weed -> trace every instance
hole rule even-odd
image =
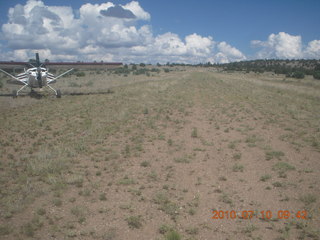
[[[220,176],[218,179],[221,181],[227,181],[227,178],[223,176]]]
[[[278,171],[285,172],[291,170],[295,170],[295,167],[286,162],[279,162],[275,164],[274,164],[272,168],[274,171]]]
[[[267,151],[265,154],[265,159],[269,161],[270,160],[274,158],[276,158],[280,160],[282,156],[283,157],[285,154],[281,151]]]
[[[241,155],[243,154],[240,153],[236,153],[233,155],[233,159],[238,160],[242,159],[241,158]]]
[[[190,157],[188,156],[184,156],[179,158],[174,158],[174,162],[179,163],[190,163]]]
[[[278,182],[274,182],[272,185],[275,187],[283,187],[283,184],[282,183],[277,181]]]
[[[223,192],[222,196],[219,197],[219,201],[223,202],[232,206],[233,206],[233,202],[231,198],[230,198],[228,194],[224,193]]]
[[[191,228],[187,228],[186,231],[188,234],[193,235],[197,235],[199,233],[199,229],[195,227],[189,227]]]
[[[99,196],[99,200],[104,201],[106,201],[107,200],[106,195],[105,193],[101,193]]]
[[[168,232],[165,236],[165,240],[180,240],[182,238],[180,234],[176,231],[174,230],[172,230]]]
[[[0,228],[0,236],[3,236],[8,235],[12,232],[11,228],[7,225],[1,225]]]
[[[271,179],[272,176],[269,174],[265,174],[267,175],[264,175],[260,177],[260,181],[263,181],[264,182],[270,179]]]
[[[191,133],[191,137],[193,138],[197,138],[198,136],[197,128],[194,127]]]
[[[117,183],[119,185],[130,185],[135,184],[135,181],[127,176],[123,177],[125,178],[119,180]]]
[[[112,240],[116,239],[116,230],[115,228],[112,228],[108,229],[106,233],[103,234],[102,239],[105,240]]]
[[[150,166],[150,162],[146,161],[143,161],[140,165],[140,166],[145,167],[146,167]]]
[[[37,210],[37,214],[42,216],[46,214],[46,210],[44,208],[40,208]]]
[[[62,206],[62,200],[60,199],[56,198],[52,200],[52,202],[54,205],[54,206],[58,207]]]
[[[137,229],[142,227],[142,220],[141,216],[131,216],[127,218],[126,219],[126,220],[130,228],[135,228]]]
[[[307,194],[305,195],[304,195],[299,198],[301,202],[302,201],[305,205],[309,205],[317,201],[317,197],[315,195],[311,194]]]
[[[240,164],[235,164],[235,166],[234,164],[232,168],[233,172],[243,172],[244,168],[244,166]]]

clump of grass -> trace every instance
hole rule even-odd
[[[169,231],[173,231],[174,229],[172,226],[164,224],[162,224],[159,229],[159,233],[161,234],[165,234],[169,232]]]
[[[101,193],[99,196],[99,200],[104,201],[106,201],[107,200],[106,195],[105,193]]]
[[[104,232],[102,239],[107,240],[111,240],[116,239],[116,229],[114,228],[110,228],[110,230],[109,228],[105,234]]]
[[[281,151],[267,151],[265,154],[265,158],[266,160],[270,160],[274,158],[276,158],[280,160],[282,156],[283,157],[285,154]]]
[[[54,206],[58,207],[62,206],[62,200],[57,198],[54,198],[52,201],[52,202],[54,205]]]
[[[142,227],[142,220],[141,216],[131,216],[127,218],[126,219],[126,220],[130,228],[134,228],[138,229]]]
[[[11,228],[7,225],[1,225],[0,228],[0,236],[4,236],[8,235],[12,232]]]
[[[283,184],[282,183],[277,181],[278,182],[274,182],[272,185],[275,187],[283,187]]]
[[[40,208],[37,210],[37,214],[42,216],[46,214],[46,210],[44,208]]]
[[[198,137],[198,133],[197,128],[194,127],[191,133],[191,137],[193,138],[197,138]]]
[[[177,231],[173,230],[169,231],[165,236],[165,240],[181,240],[182,237],[181,236]]]
[[[179,158],[174,158],[174,162],[179,163],[190,163],[190,157],[188,156],[184,156]]]
[[[140,166],[145,167],[146,167],[150,166],[150,162],[146,161],[143,161],[140,165]]]
[[[238,160],[240,160],[242,155],[240,154],[242,153],[236,153],[233,155],[233,159]]]
[[[219,197],[219,201],[223,202],[232,206],[233,205],[233,201],[232,200],[229,196],[228,194],[224,193],[223,192],[222,196]]]
[[[157,193],[153,199],[154,202],[159,205],[159,209],[161,210],[170,216],[171,216],[172,219],[175,220],[177,216],[179,207],[178,206],[177,204],[171,201],[165,193],[160,192],[158,193]]]
[[[228,145],[228,148],[233,149],[235,149],[236,145],[234,141],[232,143],[231,141]]]
[[[280,171],[285,172],[291,170],[295,170],[295,167],[286,162],[279,162],[275,164],[274,164],[272,168],[275,171]]]
[[[187,229],[186,228],[186,232],[191,235],[197,235],[199,233],[199,229],[196,227],[191,227]]]
[[[307,194],[305,195],[304,195],[299,198],[301,202],[302,201],[305,205],[309,205],[317,201],[317,197],[315,195],[311,194]]]
[[[244,168],[244,166],[240,164],[235,164],[235,166],[234,164],[232,168],[233,172],[243,172]]]
[[[265,174],[267,175],[264,175],[260,177],[260,181],[263,181],[264,182],[270,179],[271,179],[272,176],[269,174]]]
[[[219,181],[227,181],[227,178],[225,176],[221,176],[217,179],[219,179]]]
[[[130,185],[135,184],[135,181],[131,178],[130,178],[127,176],[123,177],[125,178],[119,180],[117,183],[119,185]]]

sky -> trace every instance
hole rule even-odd
[[[39,52],[41,57],[54,61],[97,61],[134,63],[164,63],[168,62],[185,63],[221,63],[257,59],[320,59],[320,0],[314,0],[198,0],[142,0],[138,1],[120,0],[0,0],[0,60],[25,61],[33,57],[35,52]]]

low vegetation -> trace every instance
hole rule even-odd
[[[319,197],[320,121],[320,82],[304,71],[305,79],[295,79],[282,74],[271,73],[271,66],[278,62],[267,62],[261,66],[270,67],[265,73],[247,73],[246,66],[254,63],[237,63],[242,72],[232,73],[227,65],[186,66],[169,63],[165,65],[152,66],[144,64],[125,65],[117,69],[108,70],[104,69],[78,70],[56,83],[64,94],[61,99],[54,98],[44,90],[39,99],[23,96],[13,99],[5,97],[0,97],[0,184],[0,239],[16,239],[160,239],[171,240],[196,239],[264,239],[266,231],[269,239],[319,239]],[[244,219],[241,213],[253,210],[255,216],[251,219]],[[303,68],[314,68],[319,63],[304,62]],[[10,90],[10,86],[3,80],[2,94]],[[291,214],[290,218],[276,214],[287,209]],[[289,65],[300,71],[300,64],[289,61]],[[266,211],[272,212],[272,218],[266,218]],[[219,212],[218,219],[213,218],[213,212]],[[307,219],[302,219],[303,211],[307,212]],[[229,215],[233,209],[236,215]]]

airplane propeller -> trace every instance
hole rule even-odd
[[[43,87],[42,80],[41,69],[39,66],[37,69],[37,79],[39,88],[42,88]]]

